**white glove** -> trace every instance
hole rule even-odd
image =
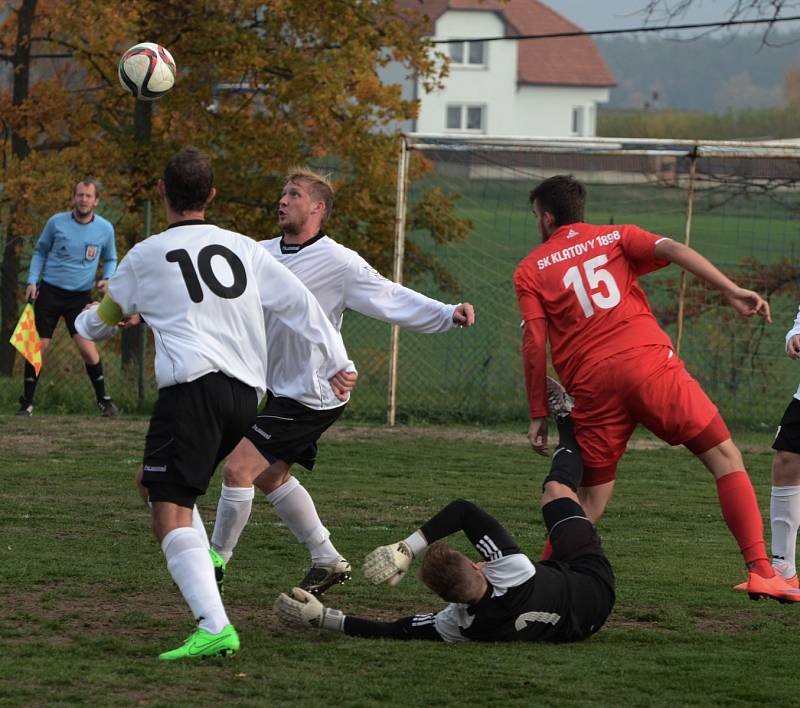
[[[342,631],[344,615],[338,610],[327,608],[313,595],[305,590],[295,587],[292,591],[292,597],[282,592],[277,598],[273,608],[280,621],[287,625],[304,628],[312,627]]]
[[[391,586],[397,585],[406,573],[414,557],[413,553],[409,547],[403,540],[394,544],[378,547],[367,555],[363,567],[363,571],[367,579],[376,585],[386,581]]]

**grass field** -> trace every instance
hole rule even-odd
[[[171,582],[157,544],[149,534],[147,514],[130,483],[141,453],[146,420],[43,416],[22,420],[0,416],[0,453],[4,474],[0,503],[0,561],[0,705],[279,705],[416,706],[420,705],[701,706],[796,705],[796,645],[800,607],[754,602],[730,588],[744,577],[739,554],[722,521],[712,481],[689,454],[639,437],[623,461],[616,495],[599,528],[617,574],[618,603],[606,627],[589,641],[575,645],[451,646],[360,640],[332,634],[303,633],[280,628],[270,610],[276,595],[298,581],[306,568],[307,556],[259,497],[226,581],[226,606],[242,637],[243,649],[234,659],[165,666],[156,661],[157,652],[177,645],[192,629],[191,615]],[[539,549],[544,535],[535,500],[548,462],[529,453],[522,432],[443,428],[389,429],[339,425],[323,439],[317,471],[302,476],[336,542],[355,565],[372,547],[400,539],[453,497],[472,499],[500,518],[525,549]],[[411,574],[395,589],[369,587],[357,570],[351,583],[329,591],[325,601],[348,612],[385,618],[442,607]],[[750,434],[744,441],[745,455],[765,516],[767,512],[770,462],[769,436]],[[210,530],[219,485],[216,477],[200,506]]]

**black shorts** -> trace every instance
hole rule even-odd
[[[605,555],[595,526],[586,519],[568,518],[552,528],[550,537],[553,547],[552,559],[543,563],[557,565],[566,574],[571,600],[571,615],[569,625],[564,628],[562,640],[571,641],[583,639],[598,631],[603,626],[615,603],[615,580],[611,565]]]
[[[792,400],[786,409],[780,422],[776,436],[772,446],[774,450],[793,452],[791,453],[800,454],[800,401],[793,397]]]
[[[160,389],[147,432],[143,462],[144,467],[142,482],[148,488],[151,501],[167,501],[191,508],[197,496],[204,494],[217,465],[240,441],[252,421],[257,409],[257,394],[253,388],[221,373],[210,373],[194,381]]]
[[[76,334],[75,320],[85,306],[92,301],[91,291],[71,291],[60,288],[43,281],[39,287],[37,297],[34,303],[34,312],[37,331],[40,337],[48,339],[52,338],[60,317],[63,317],[71,337]]]
[[[319,410],[310,408],[292,399],[274,396],[268,392],[267,402],[256,417],[255,421],[244,436],[256,447],[261,455],[271,463],[279,459],[289,464],[297,463],[309,470],[313,469],[317,453],[317,442],[320,437],[341,415],[346,405],[331,409]]]

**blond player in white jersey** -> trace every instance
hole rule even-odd
[[[205,209],[215,195],[210,159],[194,148],[185,148],[169,161],[159,185],[169,224],[167,230],[134,246],[120,264],[100,305],[82,312],[75,325],[82,336],[94,340],[110,336],[125,317],[139,314],[153,330],[156,350],[155,369],[159,393],[150,422],[144,451],[142,481],[150,496],[153,529],[166,558],[169,571],[200,625],[180,648],[159,655],[164,660],[231,654],[239,649],[239,638],[226,613],[218,591],[206,537],[192,526],[192,512],[197,496],[204,494],[217,463],[234,448],[252,421],[265,388],[268,346],[264,336],[265,312],[308,340],[321,350],[319,373],[346,399],[350,384],[338,382],[337,372],[352,368],[339,334],[306,287],[253,240],[204,222]]]
[[[269,360],[267,380],[268,400],[265,408],[225,464],[223,485],[211,544],[226,563],[229,559],[249,517],[254,496],[254,483],[266,494],[276,513],[311,554],[311,567],[299,586],[315,595],[350,577],[351,567],[334,546],[309,493],[289,471],[295,462],[310,470],[316,458],[318,437],[341,415],[345,404],[329,394],[320,371],[321,361],[311,346],[277,318],[267,317],[267,338],[272,352],[281,352]],[[290,169],[279,205],[278,220],[283,236],[259,244],[300,278],[319,301],[331,323],[339,330],[345,308],[421,333],[443,333],[457,326],[470,327],[475,321],[471,304],[446,305],[384,278],[357,253],[335,242],[321,230],[333,207],[333,191],[327,179],[307,169]]]
[[[776,571],[785,577],[792,587],[798,588],[798,579],[796,565],[796,544],[798,529],[800,525],[800,386],[783,414],[773,446],[776,451],[772,466],[772,482],[770,516],[772,537],[771,542],[772,563]],[[800,307],[797,316],[791,329],[787,332],[785,349],[788,356],[794,360],[800,360]]]

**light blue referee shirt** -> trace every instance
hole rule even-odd
[[[29,269],[28,284],[35,284],[42,280],[51,285],[70,291],[90,291],[94,286],[98,262],[102,257],[102,278],[107,279],[115,272],[117,262],[114,229],[112,223],[95,213],[91,222],[84,224],[78,222],[71,211],[56,214],[49,219],[36,244]]]

